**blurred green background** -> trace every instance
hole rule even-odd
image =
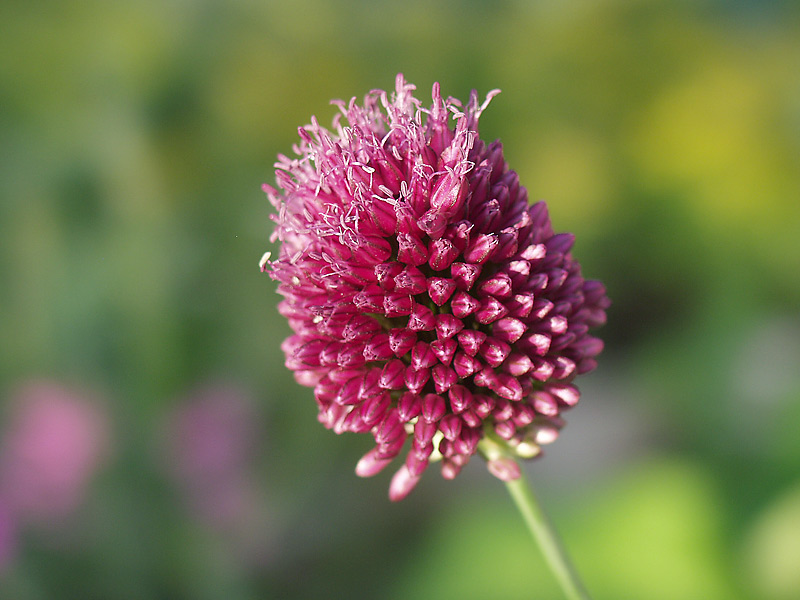
[[[6,0],[0,7],[0,396],[9,407],[37,381],[88,395],[107,423],[106,449],[76,508],[58,519],[21,520],[8,527],[5,565],[0,547],[0,599],[177,599],[424,598],[560,598],[504,489],[476,460],[452,483],[430,470],[412,496],[396,506],[386,499],[389,474],[362,481],[352,473],[356,461],[370,446],[369,436],[335,436],[318,425],[312,393],[293,382],[278,346],[289,329],[276,312],[275,284],[257,268],[272,228],[260,183],[274,181],[272,163],[315,113],[324,124],[335,112],[327,101],[390,87],[402,71],[425,99],[434,80],[455,98],[502,88],[480,121],[483,138],[503,140],[507,159],[534,199],[547,199],[556,231],[573,231],[585,275],[605,281],[613,300],[599,369],[582,382],[583,399],[557,443],[527,469],[597,599],[800,599],[800,28],[800,6],[797,2],[624,0],[458,2],[179,0],[28,2]],[[3,435],[13,438],[16,414],[11,407],[0,415]],[[210,467],[191,450],[215,454],[205,446],[229,452]],[[231,502],[214,496],[231,488]]]

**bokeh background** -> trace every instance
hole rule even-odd
[[[556,230],[577,233],[576,253],[588,277],[605,280],[613,300],[600,368],[582,381],[583,399],[547,456],[526,466],[596,599],[784,600],[800,598],[800,5],[796,2],[635,0],[371,1],[174,0],[30,2],[6,0],[0,12],[0,599],[263,599],[350,598],[411,599],[560,598],[505,491],[476,460],[452,483],[431,470],[411,497],[394,506],[386,498],[389,473],[364,481],[352,474],[356,460],[371,446],[366,436],[336,436],[316,423],[314,400],[284,369],[279,343],[289,330],[276,313],[275,283],[258,271],[259,256],[269,248],[270,207],[259,186],[274,179],[272,163],[314,113],[325,123],[335,112],[327,101],[390,87],[401,70],[425,99],[434,80],[455,97],[502,88],[481,120],[482,136],[503,139],[507,158],[534,199],[547,199]]]

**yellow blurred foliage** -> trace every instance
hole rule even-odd
[[[547,200],[553,220],[579,232],[596,230],[599,220],[612,218],[617,206],[616,182],[613,178],[609,155],[604,146],[603,141],[590,133],[567,127],[538,132],[533,146],[520,162],[519,171],[524,174],[525,182],[531,201]]]
[[[747,537],[743,555],[744,566],[759,598],[763,600],[792,600],[800,597],[800,537],[800,486],[795,486],[770,504],[753,523]]]
[[[798,178],[786,166],[778,131],[770,120],[776,98],[755,68],[745,64],[710,59],[701,61],[692,76],[666,90],[643,112],[640,122],[632,131],[631,146],[635,159],[653,188],[665,187],[680,191],[689,197],[689,201],[709,230],[724,231],[729,229],[746,230],[762,235],[786,226],[788,220],[797,221],[799,212],[792,190],[797,190]]]

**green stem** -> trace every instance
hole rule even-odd
[[[570,600],[590,600],[588,593],[582,584],[577,573],[570,561],[554,527],[540,505],[524,475],[517,479],[505,483],[529,530],[539,546],[550,568],[557,579],[566,597]]]

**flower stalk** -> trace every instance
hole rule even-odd
[[[590,600],[590,596],[583,585],[553,525],[536,497],[530,484],[520,469],[520,476],[514,479],[505,481],[508,491],[521,514],[529,531],[538,544],[547,563],[562,589],[566,598],[570,600]]]

